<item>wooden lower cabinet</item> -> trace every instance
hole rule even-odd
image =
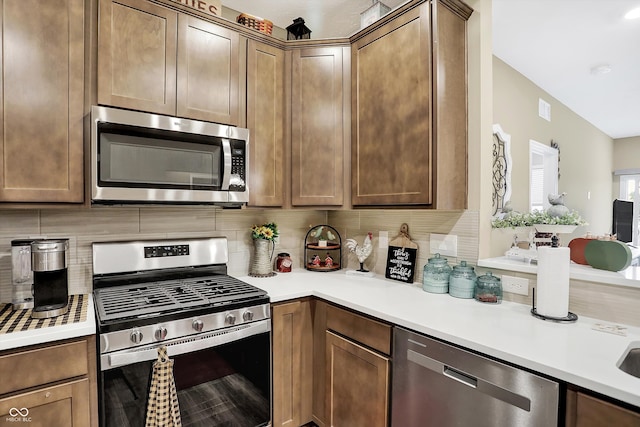
[[[272,358],[273,362],[272,373],[273,383],[272,426],[277,427],[284,426],[297,427],[311,421],[311,400],[312,374],[311,370],[312,348],[312,336],[310,306],[312,302],[308,299],[304,299],[272,305]]]
[[[0,425],[26,425],[21,423],[34,427],[81,427],[90,426],[89,380],[85,378],[39,389],[0,399]]]
[[[338,427],[342,426],[347,427],[387,427],[388,412],[389,378],[390,362],[388,358],[333,333],[327,330],[326,335],[326,387],[325,394],[328,425]]]
[[[97,393],[96,350],[95,335],[79,338],[0,352],[0,372],[2,376],[0,383],[0,426],[19,425],[50,427],[98,427]]]
[[[367,427],[386,426],[388,418],[389,394],[391,325],[375,320],[314,298],[307,298],[272,304],[273,386],[273,426],[302,426],[312,421],[320,427],[331,426]]]
[[[579,391],[572,390],[568,390],[567,394],[566,427],[636,427],[640,426],[640,412],[634,411]]]

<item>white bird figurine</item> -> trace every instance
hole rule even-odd
[[[568,193],[564,192],[560,194],[549,194],[548,199],[551,205],[547,210],[547,214],[552,217],[562,217],[570,213],[569,208],[564,205],[564,198]]]
[[[564,205],[564,197],[568,194],[565,192],[560,193],[562,194],[548,194],[548,200],[551,205]]]
[[[368,270],[365,270],[363,266],[364,262],[369,256],[372,252],[373,247],[372,244],[372,233],[368,232],[366,236],[362,246],[359,245],[355,239],[347,239],[345,242],[346,246],[349,250],[351,252],[355,253],[357,257],[360,264],[360,268],[356,271],[364,272],[368,272]]]

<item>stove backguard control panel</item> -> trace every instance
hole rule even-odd
[[[185,256],[189,255],[189,245],[163,245],[159,246],[144,246],[144,258],[168,257],[181,256]]]

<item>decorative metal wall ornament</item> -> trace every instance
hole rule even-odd
[[[493,176],[493,186],[492,205],[494,208],[493,216],[499,216],[504,213],[503,210],[505,206],[510,199],[512,193],[511,176],[512,164],[510,135],[505,133],[499,124],[493,124],[493,166],[492,170]]]
[[[559,180],[561,175],[560,172],[560,151],[559,144],[553,140],[551,140],[550,145],[551,147],[556,149],[558,152],[558,180]]]

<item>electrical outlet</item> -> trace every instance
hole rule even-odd
[[[529,280],[524,278],[520,278],[506,275],[502,275],[502,281],[503,291],[528,296],[529,292]]]
[[[443,256],[457,257],[457,235],[446,235],[431,233],[430,236],[430,252],[433,254],[438,253]]]
[[[379,247],[381,249],[383,249],[388,247],[388,231],[379,231],[379,239],[378,237]]]

